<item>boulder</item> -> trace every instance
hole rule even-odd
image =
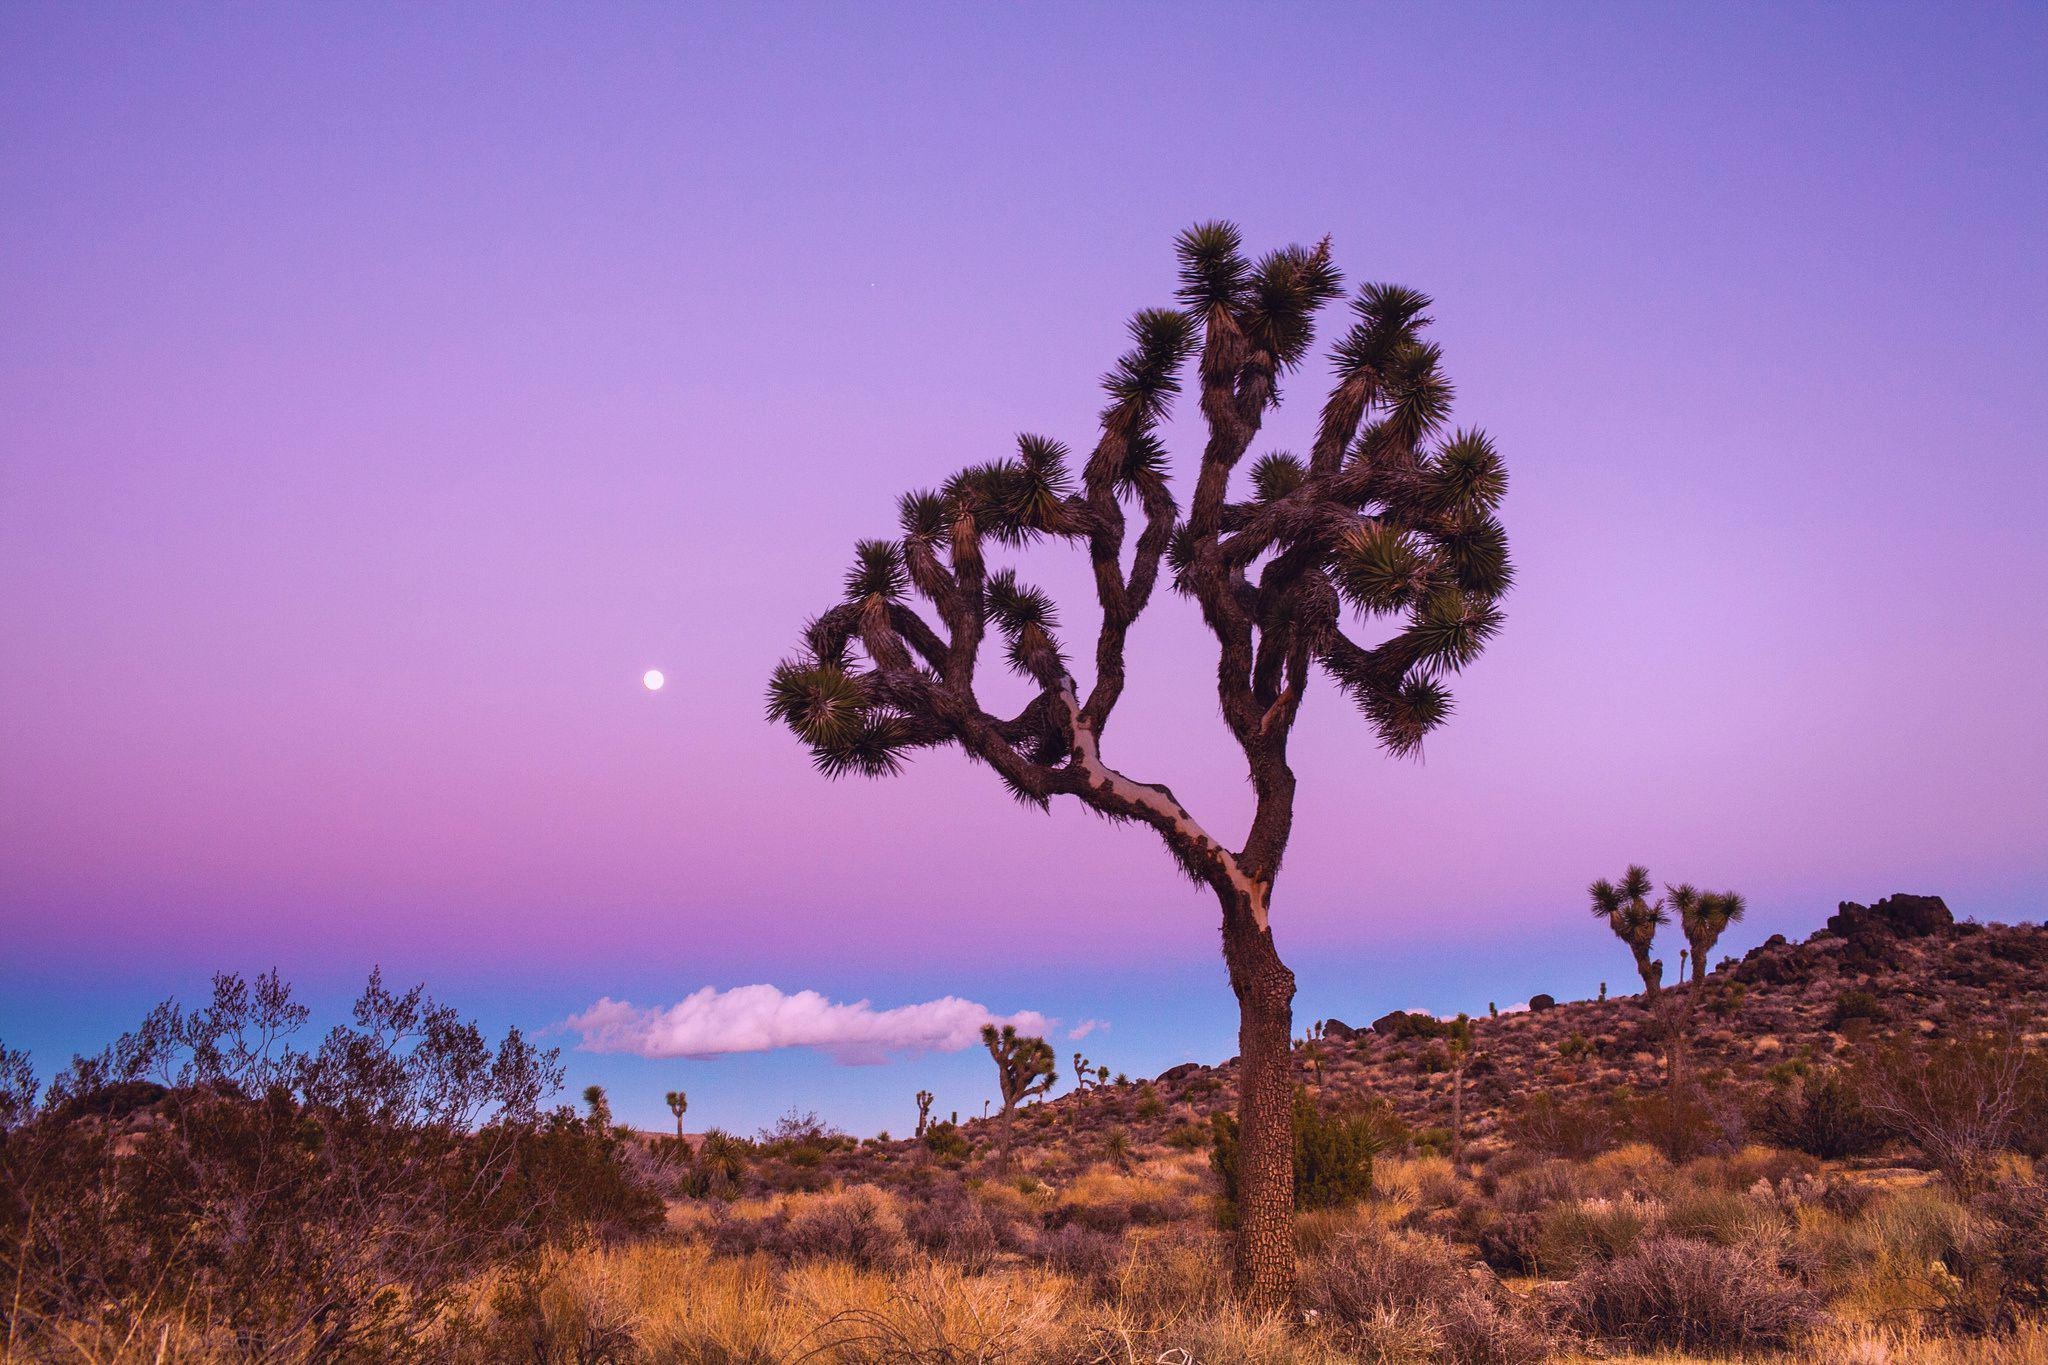
[[[1529,998],[1528,1007],[1531,1012],[1542,1012],[1555,1007],[1556,1003],[1554,997],[1547,993],[1539,993]]]
[[[1359,1031],[1340,1020],[1332,1018],[1322,1021],[1323,1036],[1327,1039],[1338,1041],[1349,1041],[1355,1038]]]
[[[1852,940],[1891,935],[1907,938],[1928,937],[1942,932],[1955,924],[1953,915],[1940,897],[1897,893],[1869,906],[1848,902],[1839,903],[1838,912],[1827,921],[1827,929],[1838,936]]]

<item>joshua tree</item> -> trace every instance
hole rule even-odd
[[[683,1118],[688,1106],[686,1093],[680,1090],[667,1092],[665,1096],[666,1104],[676,1119],[676,1131],[678,1142],[684,1138]]]
[[[930,1126],[930,1110],[935,1098],[933,1094],[927,1090],[919,1090],[915,1097],[918,1113],[914,1136],[920,1139],[924,1137]]]
[[[1210,222],[1179,236],[1180,308],[1140,311],[1129,325],[1133,346],[1108,372],[1099,432],[1073,471],[1066,446],[1041,436],[1020,436],[1016,456],[970,466],[933,491],[906,495],[896,537],[859,542],[842,598],[806,626],[799,652],[774,671],[767,708],[802,739],[825,774],[892,775],[917,750],[956,744],[1033,808],[1069,796],[1108,818],[1150,827],[1186,874],[1220,902],[1224,956],[1240,1015],[1237,1287],[1255,1309],[1279,1309],[1293,1297],[1291,972],[1278,954],[1270,923],[1273,892],[1292,829],[1297,786],[1288,746],[1311,675],[1319,667],[1358,708],[1389,752],[1410,756],[1452,709],[1445,678],[1474,660],[1497,630],[1511,576],[1503,528],[1493,515],[1506,487],[1503,462],[1483,433],[1446,428],[1452,389],[1425,334],[1429,298],[1410,289],[1372,283],[1357,290],[1307,457],[1263,453],[1234,491],[1231,481],[1280,396],[1280,381],[1309,358],[1317,311],[1344,292],[1327,241],[1247,259],[1234,226]],[[1163,570],[1176,593],[1193,600],[1218,647],[1213,676],[1222,720],[1244,759],[1255,805],[1244,843],[1228,848],[1168,788],[1113,768],[1104,738],[1126,685],[1126,637],[1155,594]],[[1052,597],[987,560],[990,552],[1051,539],[1083,548],[1091,563],[1100,621],[1085,677],[1062,647]],[[1194,357],[1203,438],[1186,507],[1177,500],[1160,427]],[[1012,717],[991,714],[976,687],[983,643],[991,631],[1031,695]],[[1347,608],[1363,621],[1395,619],[1364,644],[1348,633]]]
[[[1741,920],[1746,913],[1746,902],[1740,894],[1731,892],[1701,892],[1689,884],[1666,887],[1668,904],[1679,913],[1682,930],[1690,946],[1692,980],[1696,983],[1704,982],[1710,952],[1728,926]]]
[[[1647,996],[1656,997],[1662,984],[1663,963],[1650,957],[1656,930],[1670,920],[1662,901],[1652,904],[1646,899],[1653,886],[1646,868],[1631,863],[1619,885],[1602,878],[1592,883],[1589,889],[1594,915],[1606,920],[1610,928],[1631,950]]]
[[[606,1092],[602,1086],[594,1083],[585,1088],[581,1095],[588,1110],[587,1121],[590,1127],[600,1132],[608,1131],[612,1125],[612,1114]]]
[[[1454,1170],[1462,1170],[1463,1114],[1462,1098],[1467,1065],[1469,1061],[1474,1035],[1473,1024],[1466,1014],[1460,1013],[1452,1024],[1447,1035],[1447,1046],[1453,1074],[1452,1115],[1452,1158]]]
[[[1007,1167],[1010,1158],[1014,1118],[1017,1106],[1026,1098],[1048,1092],[1056,1080],[1056,1064],[1051,1045],[1041,1038],[1018,1034],[1014,1025],[1006,1024],[999,1030],[993,1023],[982,1028],[982,1040],[998,1067],[1002,1109],[1001,1162]]]

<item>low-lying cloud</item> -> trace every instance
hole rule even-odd
[[[762,983],[722,991],[708,985],[671,1006],[642,1008],[606,997],[565,1023],[581,1036],[582,1050],[657,1058],[704,1058],[791,1048],[812,1048],[826,1052],[841,1064],[876,1064],[898,1053],[951,1052],[978,1045],[984,1024],[1013,1024],[1020,1033],[1043,1037],[1051,1022],[1034,1010],[999,1016],[983,1005],[953,996],[877,1011],[868,1000],[836,1004],[814,990],[788,994]]]

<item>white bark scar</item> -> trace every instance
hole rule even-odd
[[[1153,812],[1174,827],[1187,840],[1210,851],[1219,858],[1232,884],[1245,896],[1257,927],[1262,931],[1269,929],[1267,889],[1241,871],[1237,859],[1195,821],[1184,807],[1155,789],[1137,782],[1101,762],[1097,735],[1083,723],[1077,692],[1070,678],[1060,682],[1058,696],[1065,707],[1074,739],[1073,757],[1092,787],[1102,789],[1131,804]]]

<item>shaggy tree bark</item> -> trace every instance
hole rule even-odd
[[[1342,291],[1326,242],[1245,259],[1235,227],[1207,223],[1179,237],[1180,308],[1142,311],[1131,321],[1132,348],[1103,379],[1110,400],[1076,488],[1061,444],[1020,436],[1018,456],[972,467],[901,502],[901,537],[860,543],[843,598],[806,627],[801,653],[775,670],[768,709],[809,745],[822,772],[889,775],[916,749],[951,744],[990,767],[1018,799],[1041,808],[1060,795],[1154,830],[1186,874],[1215,894],[1240,1025],[1241,1218],[1235,1278],[1254,1307],[1279,1308],[1292,1300],[1291,1015],[1295,979],[1276,951],[1268,911],[1292,824],[1296,788],[1287,748],[1311,667],[1320,667],[1361,710],[1391,753],[1410,754],[1451,709],[1442,677],[1475,659],[1500,622],[1497,601],[1511,583],[1504,532],[1493,514],[1506,485],[1503,464],[1480,432],[1442,433],[1451,398],[1435,346],[1422,340],[1428,298],[1392,285],[1357,290],[1353,323],[1333,349],[1334,375],[1308,459],[1273,452],[1254,462],[1249,498],[1230,499],[1232,476],[1313,340],[1314,314]],[[1243,846],[1232,850],[1203,827],[1165,785],[1134,779],[1105,762],[1101,741],[1124,689],[1127,635],[1154,595],[1164,566],[1176,591],[1195,601],[1218,646],[1214,683],[1224,724],[1243,756],[1257,805]],[[987,565],[986,551],[1051,538],[1086,548],[1101,619],[1085,688],[1057,641],[1057,611],[1047,594]],[[1172,491],[1169,458],[1157,431],[1195,355],[1205,436],[1185,517]],[[1002,638],[1007,665],[1032,683],[1032,699],[1008,719],[987,712],[974,681],[989,626]],[[1345,634],[1344,606],[1362,618],[1401,617],[1397,627],[1368,645]]]

